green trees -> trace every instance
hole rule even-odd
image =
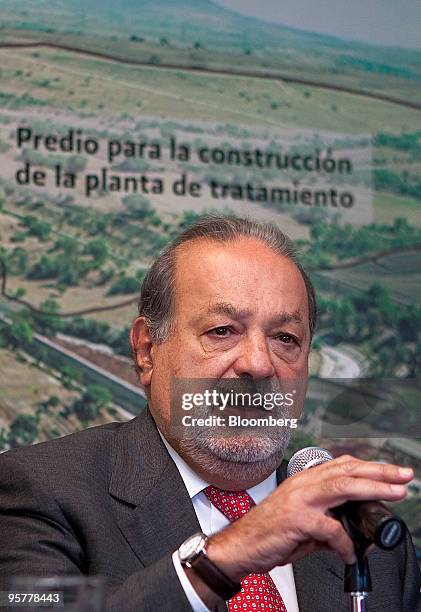
[[[100,238],[89,241],[84,248],[84,253],[92,256],[97,266],[102,266],[106,262],[108,255],[108,247],[106,242],[103,238]]]
[[[319,311],[324,326],[331,328],[333,333],[339,340],[359,342],[371,339],[380,334],[386,326],[388,329],[399,325],[400,317],[407,317],[406,308],[400,310],[391,300],[387,289],[378,283],[374,283],[366,292],[358,292],[352,295],[334,299],[325,297],[319,301]]]
[[[14,420],[11,425],[6,439],[10,447],[13,448],[29,445],[34,443],[38,434],[38,424],[36,416],[29,414],[19,414]]]
[[[32,344],[33,338],[32,329],[29,323],[23,320],[17,320],[9,325],[2,326],[2,333],[3,341],[6,345],[15,350],[20,348],[27,349]]]
[[[30,234],[36,236],[39,240],[44,241],[48,240],[50,236],[52,227],[50,223],[41,220],[31,215],[27,215],[23,218],[23,222],[27,227]]]
[[[399,334],[404,341],[409,342],[413,341],[421,331],[421,307],[414,304],[407,307],[399,318],[398,325]]]
[[[88,241],[86,245],[81,245],[78,241],[71,237],[64,236],[55,241],[54,246],[49,250],[49,254],[43,254],[38,261],[35,262],[27,273],[27,278],[37,280],[57,279],[58,284],[69,286],[77,286],[84,277],[92,270],[101,267],[106,261],[109,253],[107,244],[105,240],[101,238]],[[53,252],[58,252],[52,256]]]
[[[80,370],[76,368],[69,365],[62,365],[59,367],[61,375],[61,381],[64,387],[69,390],[76,390],[81,383],[81,375]],[[64,412],[67,414],[67,409],[65,408]]]
[[[386,147],[410,153],[413,158],[417,159],[421,158],[421,131],[417,131],[413,132],[406,132],[399,134],[393,134],[380,132],[373,138],[373,145],[376,147]]]
[[[60,398],[55,395],[51,396],[38,404],[32,414],[25,413],[17,415],[8,428],[0,429],[0,450],[30,445],[37,441],[40,430],[40,423],[45,415],[48,415],[52,409],[57,409],[60,405]],[[72,405],[66,406],[60,415],[67,418],[70,414],[75,413],[80,420],[85,425],[96,418],[102,409],[108,405],[111,401],[112,397],[108,389],[100,385],[89,385],[79,398],[74,401]],[[61,434],[56,428],[49,430],[45,429],[45,422],[42,426],[42,431],[52,432],[55,437]]]
[[[183,214],[179,222],[179,225],[180,229],[185,229],[189,227],[195,223],[201,218],[201,214],[194,212],[196,211],[190,210],[185,210],[187,211],[183,211]]]
[[[63,332],[67,334],[76,336],[87,340],[94,343],[101,343],[109,345],[115,351],[119,354],[128,355],[130,351],[129,346],[129,325],[119,329],[113,329],[107,323],[86,318],[80,317],[76,317],[70,320],[66,319],[63,323]]]
[[[39,425],[41,418],[53,408],[57,407],[60,403],[59,396],[53,395],[37,405],[33,414],[23,413],[16,416],[8,428],[0,429],[0,450],[5,450],[9,448],[15,448],[30,445],[36,442],[39,432]]]
[[[149,199],[143,195],[133,194],[134,195],[129,195],[122,198],[122,202],[126,209],[129,214],[137,219],[141,220],[145,220],[149,216],[153,215],[153,209],[151,203]]]
[[[108,292],[108,295],[129,294],[137,292],[139,289],[140,284],[138,279],[134,277],[127,276],[123,274],[112,284]]]
[[[35,326],[41,333],[47,336],[55,336],[62,328],[62,320],[60,317],[56,316],[60,309],[59,303],[52,299],[47,299],[41,303],[39,308],[40,312],[35,311],[31,313],[31,316]]]
[[[35,415],[38,420],[44,415],[49,413],[51,408],[54,408],[60,405],[60,398],[55,395],[51,395],[47,400],[40,403],[36,408]]]
[[[117,352],[118,354],[126,356],[130,354],[129,335],[130,328],[127,326],[116,332],[112,335],[110,339],[110,345],[112,346],[113,350]]]
[[[334,222],[329,223],[325,221],[316,222],[310,226],[310,241],[302,241],[301,245],[306,249],[302,257],[303,264],[312,267],[326,268],[338,261],[350,258],[358,258],[371,253],[421,245],[421,229],[409,224],[406,219],[397,217],[392,225],[370,224],[359,228],[348,224],[344,225]]]
[[[411,175],[407,172],[397,173],[388,169],[373,169],[374,186],[377,191],[387,191],[416,198],[421,200],[421,180],[415,175]]]
[[[83,422],[88,422],[94,420],[98,415],[102,408],[104,408],[112,399],[110,392],[104,387],[100,385],[89,385],[81,397],[74,402],[72,408],[79,419]]]
[[[1,210],[6,202],[6,195],[5,191],[1,186],[0,189],[0,210]]]
[[[421,308],[416,305],[399,305],[392,301],[386,288],[377,282],[370,286],[366,292],[360,292],[347,296],[334,298],[323,296],[318,300],[321,327],[330,330],[331,335],[335,337],[337,342],[365,343],[366,347],[371,356],[372,368],[373,373],[384,376],[396,375],[410,377],[418,376],[421,372]]]
[[[64,333],[88,340],[88,341],[96,343],[108,343],[108,339],[110,327],[107,323],[86,318],[78,317],[65,320],[63,326]]]
[[[27,279],[40,280],[44,280],[56,278],[59,274],[59,267],[58,263],[55,258],[47,255],[42,255],[40,259],[36,262],[33,265],[27,274]]]
[[[336,302],[332,302],[330,310],[331,322],[335,335],[341,336],[344,341],[357,340],[361,333],[361,328],[355,308],[351,300],[346,298]]]
[[[17,247],[7,254],[7,270],[9,274],[21,275],[25,274],[27,269],[28,263],[28,255],[26,251],[21,247]]]

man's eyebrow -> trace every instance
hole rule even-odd
[[[207,308],[204,312],[205,315],[212,314],[219,314],[226,315],[232,318],[241,319],[246,318],[252,315],[252,311],[248,309],[238,309],[233,305],[229,303],[225,302],[217,302]]]
[[[222,302],[217,302],[212,305],[202,312],[200,316],[203,316],[215,314],[219,314],[228,316],[234,319],[240,320],[252,316],[253,311],[248,309],[239,309],[230,303]],[[303,324],[303,319],[301,313],[297,310],[290,313],[286,312],[282,312],[274,316],[271,320],[271,324],[277,325],[281,325],[285,323],[294,323]]]
[[[296,323],[302,325],[303,323],[303,318],[300,312],[297,310],[290,313],[285,312],[281,313],[275,317],[272,321],[275,324],[281,325],[285,323]]]

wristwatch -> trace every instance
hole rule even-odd
[[[226,601],[231,598],[241,590],[241,584],[233,581],[222,572],[208,557],[206,553],[206,548],[208,541],[208,537],[202,533],[196,533],[188,538],[178,549],[178,555],[182,566],[192,568],[209,588]]]

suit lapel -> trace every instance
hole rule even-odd
[[[341,567],[341,562],[335,558],[335,553],[316,552],[303,558],[293,564],[293,569],[298,603],[300,612],[313,612],[321,610],[325,612],[348,612],[350,604],[348,595],[344,593],[343,578],[340,574]]]
[[[169,455],[160,437],[150,412],[147,408],[136,418],[122,425],[113,442],[112,455],[113,462],[109,490],[117,505],[116,518],[121,531],[134,553],[144,566],[150,565],[165,554],[176,550],[187,537],[201,529],[189,496],[179,472]],[[343,593],[343,566],[335,554],[320,552],[308,556],[293,564],[293,570],[300,612],[313,612],[320,609],[326,612],[347,612],[349,605],[348,596]],[[286,462],[282,462],[277,471],[277,483],[281,483],[286,477]],[[219,610],[227,609],[222,605]]]
[[[113,466],[109,489],[110,495],[118,501],[116,516],[119,527],[130,546],[143,565],[147,566],[160,558],[165,554],[176,550],[187,537],[201,530],[189,496],[179,473],[163,444],[149,410],[145,409],[138,417],[122,425],[115,439],[113,451]]]

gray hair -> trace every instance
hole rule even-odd
[[[310,335],[313,335],[317,319],[317,309],[314,289],[308,276],[298,261],[295,248],[291,240],[275,225],[238,217],[207,215],[186,229],[170,244],[164,249],[148,271],[142,283],[138,308],[139,316],[144,316],[147,322],[152,341],[156,343],[162,343],[167,339],[172,330],[174,319],[176,260],[177,248],[192,240],[205,239],[220,242],[230,242],[243,237],[254,238],[261,241],[275,252],[293,261],[300,272],[307,290]]]

